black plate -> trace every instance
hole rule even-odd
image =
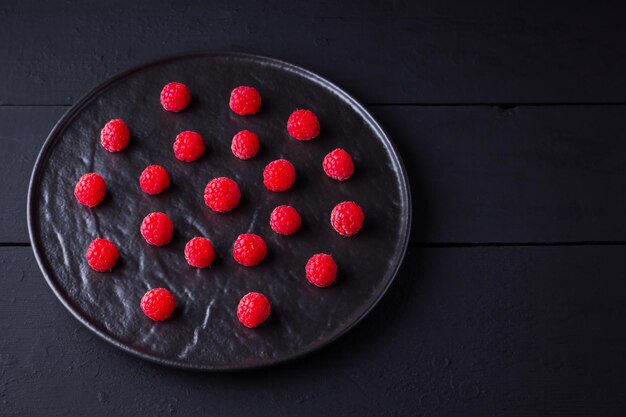
[[[410,196],[405,170],[391,141],[370,114],[344,91],[322,78],[297,66],[265,57],[229,52],[211,52],[180,56],[141,66],[102,84],[78,102],[55,126],[39,155],[30,183],[28,217],[31,241],[42,272],[59,299],[83,324],[112,344],[141,357],[168,365],[199,370],[225,370],[257,367],[291,359],[326,345],[356,324],[377,303],[394,278],[407,248],[410,225]],[[239,207],[227,214],[212,213],[203,203],[203,190],[209,179],[225,175],[238,181],[243,195]],[[240,297],[251,290],[266,293],[272,304],[271,318],[256,330],[242,327],[234,314]],[[362,231],[354,238],[343,238],[329,226],[330,211],[337,202],[351,199],[362,205],[366,218]],[[149,288],[168,287],[179,303],[172,319],[161,323],[151,322],[139,309],[139,299]],[[238,233],[254,232],[266,238],[269,256],[257,267],[241,267],[231,257],[231,246]],[[142,217],[153,211],[165,211],[175,223],[174,240],[163,248],[149,246],[138,233]],[[122,257],[112,272],[98,273],[90,270],[83,256],[87,246],[95,237],[105,237],[117,243]],[[336,284],[323,290],[310,285],[304,276],[304,264],[316,252],[331,253],[340,267]],[[293,162],[298,173],[294,187],[285,193],[269,193],[262,184],[262,169],[269,161],[282,157]],[[307,107],[318,114],[322,128],[319,137],[307,143],[289,138],[285,126],[291,110]],[[100,205],[92,209],[81,206],[72,195],[76,180],[86,172],[99,172],[107,182],[107,195]],[[211,269],[200,270],[187,266],[183,254],[185,242],[196,234],[211,238],[219,257]],[[229,91],[237,85],[256,85],[264,99],[259,115],[241,118],[228,108]],[[326,178],[320,165],[325,154],[338,146],[346,149],[355,159],[356,175],[344,183]],[[204,137],[208,151],[194,164],[176,161],[171,147],[177,132],[194,129]],[[111,118],[124,118],[131,131],[131,143],[126,150],[111,155],[99,143],[99,129]],[[274,234],[268,225],[270,211],[279,204],[292,204],[303,216],[303,228],[295,235],[287,237]],[[178,114],[163,111],[159,102],[160,89],[171,80],[187,84],[193,96],[191,107]],[[138,176],[148,164],[161,164],[170,172],[172,187],[160,195],[151,197],[139,191]],[[244,128],[258,133],[262,146],[257,158],[247,161],[237,160],[230,151],[231,136]]]

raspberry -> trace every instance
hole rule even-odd
[[[187,261],[189,265],[199,268],[204,268],[210,265],[214,262],[216,255],[212,244],[210,240],[202,237],[195,237],[186,244],[184,252]]]
[[[106,193],[106,184],[103,178],[99,175],[95,173],[88,173],[81,176],[76,185],[74,191],[75,196],[80,203],[89,207],[94,207],[102,201]]]
[[[272,212],[270,218],[270,226],[275,232],[284,235],[290,235],[298,231],[301,225],[301,217],[295,208],[287,205],[282,205],[275,208]]]
[[[237,312],[238,320],[245,326],[249,328],[257,327],[269,317],[271,308],[268,299],[263,294],[255,292],[251,292],[242,297],[238,305]]]
[[[160,99],[161,104],[166,111],[179,112],[186,108],[190,102],[191,98],[188,88],[184,84],[176,82],[170,82],[164,86],[161,92]]]
[[[338,203],[333,209],[331,215],[331,224],[336,231],[343,236],[348,237],[357,234],[363,225],[364,217],[363,211],[359,205],[351,201]]]
[[[250,159],[255,156],[258,152],[260,147],[259,142],[258,136],[254,133],[247,130],[243,130],[234,135],[231,146],[232,153],[238,158],[244,160]]]
[[[200,158],[203,154],[205,150],[205,145],[203,139],[198,133],[190,131],[183,131],[177,135],[173,145],[174,152],[177,159],[186,162],[192,162]]]
[[[264,183],[267,189],[275,192],[288,190],[294,183],[296,174],[294,166],[287,160],[282,159],[270,162],[263,171]]]
[[[142,235],[148,244],[156,246],[162,246],[170,242],[173,234],[173,224],[166,214],[158,212],[154,212],[147,215],[143,220],[140,229]]]
[[[253,87],[244,86],[240,86],[232,90],[229,104],[232,111],[239,115],[251,115],[256,113],[259,111],[261,104],[261,97],[257,89]]]
[[[169,318],[172,314],[176,306],[176,302],[171,292],[163,288],[156,288],[148,291],[141,299],[140,306],[146,316],[155,321],[163,321]]]
[[[205,204],[211,208],[211,210],[218,212],[227,212],[235,208],[238,204],[240,200],[240,191],[236,182],[226,177],[219,177],[212,180],[205,186],[204,197]]]
[[[265,258],[267,251],[266,245],[263,239],[259,236],[255,234],[242,234],[237,237],[233,247],[233,256],[236,262],[244,266],[254,266],[260,263]]]
[[[130,132],[125,122],[120,119],[115,119],[108,122],[101,130],[101,144],[108,152],[117,152],[122,150],[127,147],[130,137]]]
[[[330,254],[319,253],[312,256],[308,261],[305,268],[306,276],[309,282],[319,287],[326,287],[330,285],[335,281],[337,273],[337,265]]]
[[[296,139],[301,140],[309,140],[318,136],[320,131],[320,126],[316,115],[312,112],[308,110],[295,110],[290,116],[287,123],[287,129],[290,135]]]
[[[351,156],[344,150],[340,148],[337,148],[326,155],[323,161],[323,168],[327,176],[335,180],[344,181],[351,177],[354,172],[354,165]]]
[[[115,244],[108,240],[101,238],[97,238],[90,243],[86,252],[85,256],[90,267],[96,271],[103,272],[111,270],[116,263],[119,257],[119,252]]]
[[[146,193],[152,195],[158,194],[169,187],[170,183],[170,179],[168,173],[162,166],[156,165],[151,165],[144,169],[144,170],[140,176],[140,188]]]

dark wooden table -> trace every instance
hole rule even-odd
[[[4,1],[0,2],[0,398],[0,416],[210,415],[215,416],[623,416],[626,412],[626,29],[624,2],[551,5],[546,2],[452,2],[383,1],[266,2],[126,1]],[[253,372],[225,374],[201,374],[168,369],[131,357],[93,336],[62,307],[40,274],[30,247],[25,216],[27,185],[36,156],[51,127],[76,99],[98,83],[128,67],[171,54],[202,49],[230,49],[268,55],[294,62],[328,77],[363,101],[394,138],[409,171],[415,209],[411,244],[399,276],[382,303],[354,330],[323,350],[292,363]]]

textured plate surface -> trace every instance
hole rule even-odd
[[[392,144],[372,117],[346,93],[318,76],[293,65],[268,58],[236,53],[212,52],[175,57],[133,69],[101,85],[76,104],[55,127],[42,150],[31,178],[28,213],[31,242],[44,275],[60,300],[84,324],[106,340],[127,351],[167,365],[204,370],[224,370],[256,367],[291,359],[325,345],[354,325],[373,307],[393,280],[407,247],[410,224],[410,199],[405,172]],[[237,181],[242,191],[241,203],[234,211],[224,214],[213,213],[203,203],[203,190],[209,179],[225,175]],[[269,320],[255,330],[242,327],[234,314],[240,297],[251,290],[266,293],[273,306]],[[354,238],[343,238],[330,227],[329,216],[334,204],[351,199],[362,205],[366,218],[362,231]],[[258,267],[246,268],[234,263],[230,249],[238,233],[259,233],[268,243],[268,256]],[[139,309],[139,299],[149,288],[166,287],[174,293],[178,306],[171,320],[154,324]],[[147,245],[138,231],[142,218],[151,211],[165,211],[175,224],[174,238],[169,245],[159,248]],[[114,271],[100,274],[89,269],[83,255],[90,241],[100,236],[114,241],[122,252]],[[322,290],[309,284],[304,276],[304,264],[313,253],[331,253],[340,267],[336,283]],[[269,161],[280,158],[288,159],[296,166],[297,178],[293,189],[282,193],[267,192],[262,183],[262,170]],[[317,113],[322,127],[320,137],[304,143],[290,138],[284,128],[291,110],[306,107]],[[81,206],[72,195],[75,182],[85,172],[98,172],[107,181],[107,197],[94,209]],[[211,268],[200,270],[187,266],[183,254],[185,242],[196,234],[211,238],[219,258]],[[326,178],[320,165],[325,154],[339,146],[351,153],[357,166],[354,177],[344,183]],[[228,109],[229,91],[237,85],[256,85],[264,99],[259,115],[239,117]],[[204,137],[207,147],[205,155],[193,164],[176,161],[171,147],[177,132],[194,129]],[[124,118],[132,133],[128,149],[111,155],[99,143],[99,129],[111,118]],[[290,237],[274,234],[268,225],[270,211],[279,204],[295,205],[303,217],[302,230]],[[180,114],[168,113],[160,107],[159,92],[169,80],[187,83],[193,97],[191,105]],[[159,196],[148,196],[140,191],[137,177],[148,164],[161,164],[169,171],[173,185]],[[241,129],[250,129],[260,136],[261,150],[255,159],[244,161],[236,159],[229,150],[232,136]]]

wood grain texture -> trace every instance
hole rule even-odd
[[[5,107],[0,107],[0,145],[3,149],[0,153],[0,203],[0,243],[13,242],[21,243],[28,242],[28,233],[26,219],[26,210],[28,186],[32,170],[38,154],[47,136],[56,122],[67,109],[66,107]]]
[[[396,143],[407,168],[412,189],[414,210],[412,243],[450,243],[626,241],[626,223],[622,221],[626,208],[626,194],[622,191],[626,178],[626,142],[623,131],[626,106],[523,106],[507,109],[490,106],[368,106]],[[9,107],[0,107],[0,137],[4,150],[0,155],[0,163],[5,173],[0,184],[0,209],[4,214],[0,219],[0,242],[28,242],[25,215],[27,183],[36,157],[50,129],[67,108],[63,107]]]
[[[0,104],[71,104],[91,87],[118,72],[153,59],[190,50],[231,49],[275,56],[321,73],[367,102],[467,103],[472,102],[626,102],[626,56],[623,52],[623,30],[624,2],[597,2],[591,7],[580,2],[567,3],[567,7],[549,2],[458,2],[452,7],[449,3],[400,0],[382,2],[240,1],[146,0],[138,2],[64,1],[4,0],[0,5],[0,38],[6,41],[0,51]]]
[[[625,336],[621,330],[626,319],[625,247],[582,247],[411,249],[401,273],[380,305],[352,332],[320,352],[286,365],[253,372],[226,374],[187,373],[153,365],[120,352],[92,335],[67,313],[44,282],[29,248],[0,248],[0,290],[4,300],[0,305],[0,403],[3,416],[144,415],[261,415],[463,416],[621,416],[626,403],[622,389],[626,383]]]
[[[626,194],[623,190],[626,179],[626,142],[623,129],[626,106],[523,106],[507,109],[495,106],[447,107],[371,107],[373,114],[379,118],[397,143],[408,170],[413,193],[414,212],[413,241],[426,242],[540,242],[625,241],[626,223],[622,220],[626,209]]]

